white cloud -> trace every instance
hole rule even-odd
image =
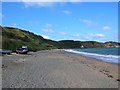
[[[10,26],[12,27],[17,27],[17,24],[15,23]]]
[[[89,35],[93,37],[101,38],[105,36],[104,34],[96,34],[90,33]]]
[[[95,26],[97,23],[90,20],[84,19],[80,19],[80,21],[84,23],[88,26]]]
[[[63,2],[58,4],[61,4],[63,5],[63,3],[71,2],[74,3],[83,1],[81,0],[21,0],[24,4],[25,8],[32,7],[51,7],[55,5],[56,3],[61,2]],[[68,13],[68,12],[67,11],[67,13]]]
[[[52,28],[52,24],[46,24],[47,29],[48,28]]]
[[[66,35],[68,33],[64,32],[61,32],[60,35]]]
[[[71,2],[82,2],[84,0],[68,0]]]
[[[50,39],[49,36],[44,35],[40,35],[45,39]]]
[[[71,15],[71,12],[67,10],[66,10],[61,11],[65,14],[69,15],[70,13]]]
[[[75,37],[80,37],[80,34],[74,34],[76,35],[72,35]]]
[[[23,2],[80,2],[84,0],[82,0],[21,0]],[[19,1],[19,0],[15,0],[18,1]]]
[[[85,39],[83,40],[92,41],[93,39],[91,37],[87,36],[83,38]]]
[[[56,3],[52,2],[27,2],[24,0],[23,4],[24,3],[25,8],[32,7],[50,7],[54,5]]]
[[[51,29],[47,28],[43,28],[42,31],[48,33],[52,33],[55,32]]]
[[[119,0],[2,0],[2,2],[20,2],[24,1],[29,2],[89,2],[87,1],[92,2],[119,2]]]
[[[104,25],[103,30],[110,30],[112,28],[109,26],[105,26]]]
[[[22,2],[52,2],[57,0],[22,0]]]
[[[49,33],[53,33],[54,32],[52,28],[53,27],[52,24],[46,24],[45,28],[42,29],[43,32]]]

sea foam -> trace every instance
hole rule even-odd
[[[117,64],[120,63],[119,59],[120,57],[116,55],[105,55],[93,53],[81,52],[75,50],[69,49],[64,49],[64,51],[74,53],[79,54],[83,56],[89,57],[101,60],[106,62],[115,63]]]

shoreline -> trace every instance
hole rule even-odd
[[[80,52],[76,50],[72,49],[64,49],[64,51],[76,54],[78,54],[78,55],[90,58],[103,61],[109,63],[118,64],[119,66],[120,63],[118,59],[119,59],[119,54],[118,56],[116,55],[106,55],[95,53],[91,53],[82,51]]]
[[[70,52],[64,51],[67,53],[73,54],[81,57],[85,57],[87,59],[93,59],[93,60],[102,62],[110,64],[119,65],[120,63],[115,63],[103,61],[103,60],[90,57],[84,56],[80,54]]]
[[[118,88],[118,80],[119,82],[118,75],[118,65],[114,64],[108,63],[94,59],[82,56],[72,53],[67,52],[63,50],[53,49],[55,50],[44,50],[36,52],[29,52],[29,54],[27,55],[16,54],[8,55],[3,56],[2,65],[3,63],[2,71],[3,69],[3,76],[2,74],[3,80],[2,79],[3,84],[3,88],[26,88],[24,87],[31,88],[31,87],[38,88],[43,88],[41,87],[50,88],[48,87],[57,88],[63,88],[67,87],[76,88]],[[19,81],[19,83],[16,82]],[[34,82],[34,84],[33,84],[32,82]],[[32,84],[34,85],[32,86],[31,86]],[[31,82],[28,81],[33,81]]]

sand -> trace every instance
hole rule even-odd
[[[119,83],[118,74],[118,65],[116,64],[107,63],[102,61],[85,57],[79,55],[66,52],[62,50],[44,50],[46,51],[31,52],[30,51],[28,55],[21,55],[16,54],[8,55],[4,55],[2,61],[2,87],[5,88],[118,88],[118,81]]]

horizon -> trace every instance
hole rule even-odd
[[[119,42],[118,39],[118,21],[117,23],[118,17],[118,3],[116,2],[76,2],[78,3],[66,2],[62,3],[62,2],[57,3],[53,2],[54,3],[42,2],[41,3],[35,2],[37,3],[30,2],[32,3],[26,2],[2,2],[2,26],[13,27],[18,28],[24,30],[26,30],[35,34],[40,35],[44,38],[53,40],[57,41],[64,40],[85,41],[89,41],[106,42],[111,41],[115,42]]]

